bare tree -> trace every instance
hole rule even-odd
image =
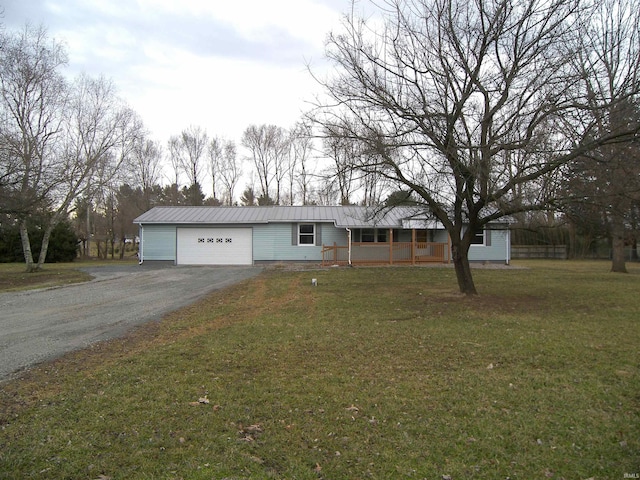
[[[46,210],[59,181],[58,175],[57,144],[59,139],[67,95],[67,86],[59,69],[66,64],[66,55],[61,44],[49,39],[44,29],[27,26],[19,34],[0,32],[3,47],[0,51],[1,124],[0,137],[0,177],[1,211],[14,215],[19,224],[27,271],[35,270],[27,228],[29,215]]]
[[[222,192],[221,203],[228,205],[233,205],[234,192],[242,173],[237,160],[237,151],[235,143],[232,141],[217,137],[213,137],[210,142],[208,149],[209,167],[213,183],[213,195],[214,199],[218,199],[218,195]]]
[[[242,138],[242,145],[250,151],[250,159],[253,163],[260,183],[261,198],[268,202],[270,198],[276,203],[280,203],[281,185],[286,173],[286,169],[284,160],[288,149],[288,138],[285,130],[274,125],[251,125],[244,132]]]
[[[242,175],[242,171],[238,162],[236,144],[230,140],[224,142],[222,152],[219,177],[224,190],[224,203],[229,206],[233,205],[235,193],[235,190]]]
[[[636,0],[602,0],[597,3],[589,23],[579,38],[579,55],[575,57],[576,68],[581,74],[581,83],[590,106],[590,119],[594,124],[593,136],[597,137],[625,132],[631,128],[638,128],[640,122],[638,105],[634,105],[633,96],[637,93],[640,80],[640,6]],[[592,181],[598,184],[598,195],[588,197],[588,201],[598,204],[607,215],[612,243],[612,272],[626,272],[624,249],[626,232],[625,223],[634,202],[639,198],[640,182],[640,159],[637,154],[637,147],[628,142],[602,146],[578,161],[593,174]],[[600,105],[607,105],[607,108],[596,108]]]
[[[201,177],[203,157],[207,148],[208,136],[205,130],[198,126],[192,126],[182,131],[177,138],[177,143],[172,140],[177,148],[177,158],[188,180],[190,186],[189,190],[192,194],[190,200],[192,205],[202,205],[201,190]]]
[[[168,156],[169,163],[172,168],[172,175],[173,175],[170,179],[170,183],[177,186],[175,187],[179,188],[180,184],[180,174],[182,170],[181,151],[180,140],[179,136],[171,136],[167,142]]]
[[[220,180],[220,172],[222,163],[223,149],[223,140],[217,137],[213,137],[209,142],[207,148],[208,167],[210,175],[212,179],[212,199],[218,199],[218,187]]]
[[[147,199],[141,187],[133,188],[127,184],[117,186],[118,188],[115,197],[117,208],[117,213],[114,228],[119,241],[119,258],[123,259],[128,245],[134,246],[132,241],[138,232],[138,227],[132,222],[135,218],[150,208],[147,205]]]
[[[114,189],[113,184],[123,165],[130,160],[136,144],[142,137],[142,127],[139,117],[120,100],[112,82],[102,77],[95,79],[82,74],[74,84],[66,116],[64,135],[64,149],[60,155],[61,160],[60,169],[57,173],[60,182],[56,189],[55,213],[53,220],[67,213],[75,199],[82,196],[87,203],[86,213],[87,233],[90,233],[91,202],[95,199],[105,199],[111,196]],[[38,267],[44,263],[50,231],[56,223],[52,221],[45,231]],[[90,249],[90,237],[87,237],[87,251]]]
[[[383,196],[391,194],[388,190],[389,184],[386,178],[385,178],[376,172],[369,172],[361,176],[360,181],[360,188],[362,191],[362,204],[366,206],[379,206],[383,201]]]
[[[274,156],[274,163],[275,167],[274,176],[276,183],[276,189],[275,204],[281,204],[282,200],[284,185],[284,181],[289,171],[290,166],[290,162],[292,158],[290,154],[290,137],[286,129],[279,127],[277,127],[274,132],[273,152]]]
[[[337,200],[340,196],[340,192],[338,191],[336,182],[331,178],[327,176],[321,176],[319,181],[318,186],[316,193],[317,203],[320,205],[335,205],[337,202]]]
[[[604,232],[610,241],[613,272],[626,273],[625,247],[628,240],[632,238],[636,223],[634,219],[640,195],[640,140],[633,142],[626,142],[603,146],[571,162],[565,172],[565,191],[566,199],[563,205],[564,211],[574,227],[581,231]],[[625,108],[621,104],[612,114],[608,122],[622,123],[624,129],[630,124],[640,125],[640,107],[628,103]],[[620,128],[613,124],[606,128]]]
[[[633,132],[596,133],[587,113],[608,108],[610,104],[602,98],[592,106],[577,84],[581,74],[572,67],[579,48],[575,40],[592,11],[579,0],[497,0],[493,2],[470,2],[458,0],[382,0],[366,20],[353,13],[345,18],[343,33],[330,35],[326,54],[338,68],[336,76],[323,83],[330,100],[319,104],[313,118],[329,132],[361,143],[364,155],[358,156],[352,167],[364,172],[375,172],[414,193],[428,211],[446,227],[451,240],[452,256],[461,293],[478,294],[467,257],[475,232],[493,221],[523,211],[546,209],[549,204],[531,199],[517,199],[513,194],[521,186],[529,185],[587,151]],[[516,154],[523,161],[517,166],[508,161]]]
[[[327,181],[332,182],[336,185],[340,197],[339,201],[341,205],[349,205],[352,199],[351,198],[356,186],[357,176],[361,174],[358,170],[354,169],[353,165],[359,163],[357,159],[361,154],[360,150],[361,145],[347,135],[338,135],[335,129],[331,131],[326,130],[323,143],[326,156],[331,159],[332,165],[325,173]]]
[[[290,200],[290,204],[294,205],[294,190],[298,190],[301,204],[306,205],[310,201],[311,187],[311,183],[314,173],[309,163],[313,150],[313,145],[312,126],[301,121],[296,124],[291,130],[290,135],[290,160],[288,176],[289,182]]]
[[[141,188],[143,193],[145,210],[151,208],[151,194],[154,187],[160,182],[162,174],[161,170],[162,148],[158,142],[147,138],[142,138],[137,141],[134,148],[131,165],[133,181],[133,185]]]
[[[265,126],[259,127],[255,125],[250,125],[244,132],[242,138],[242,145],[249,150],[250,154],[249,160],[252,161],[255,168],[255,172],[258,176],[260,184],[260,188],[263,195],[269,195],[271,187],[273,172],[273,159],[268,150],[266,137]]]

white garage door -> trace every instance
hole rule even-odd
[[[252,265],[252,228],[177,228],[177,264],[186,265]]]

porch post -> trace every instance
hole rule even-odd
[[[447,263],[451,263],[451,238],[449,232],[447,232],[447,254],[446,252],[447,259]]]
[[[412,265],[415,265],[415,261],[416,243],[416,230],[412,228],[411,252],[411,259]]]
[[[390,228],[389,231],[389,264],[393,264],[393,229]]]

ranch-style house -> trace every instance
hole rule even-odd
[[[249,265],[272,262],[312,262],[324,265],[420,264],[432,262],[447,263],[451,261],[450,239],[442,225],[411,207],[398,207],[382,210],[358,206],[274,206],[252,207],[187,207],[168,206],[152,208],[134,220],[139,227],[140,248],[139,262],[166,261],[181,265]],[[469,254],[470,262],[510,263],[510,232],[507,223],[491,223],[483,230],[476,232]]]

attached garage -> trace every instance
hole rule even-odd
[[[199,228],[179,227],[177,233],[176,263],[180,265],[249,265],[253,264],[252,241],[252,228],[237,228],[203,227]]]
[[[259,207],[157,206],[133,220],[139,227],[139,261],[170,261],[182,265],[251,265],[272,262],[313,262],[327,264],[349,264],[447,262],[451,260],[449,236],[443,226],[433,220],[424,210],[411,207],[397,207],[387,211],[359,206],[263,206]],[[477,237],[469,252],[470,261],[510,263],[510,233],[508,219],[501,222],[492,222]]]

